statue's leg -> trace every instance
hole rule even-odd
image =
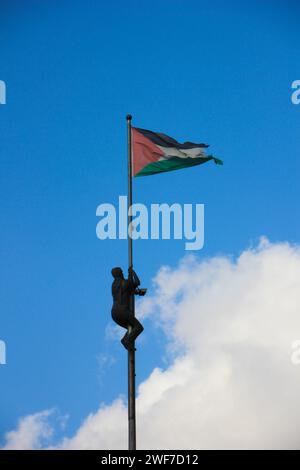
[[[133,343],[137,337],[141,334],[144,329],[142,325],[136,317],[131,317],[130,320],[131,331],[128,335],[128,339],[130,343]]]
[[[127,349],[131,346],[130,345],[129,335],[128,330],[121,340],[122,345]]]
[[[128,330],[122,339],[121,342],[126,349],[128,350],[133,349],[134,342],[137,337],[141,334],[144,329],[140,322],[134,317],[131,317],[128,326],[131,326],[130,331],[130,333]]]
[[[120,326],[124,328],[127,330],[124,336],[121,340],[122,345],[127,349],[129,349],[131,344],[129,339],[128,324],[129,326],[130,311],[125,307],[127,306],[119,305],[114,305],[112,309],[112,319]]]
[[[114,305],[112,309],[112,318],[118,325],[124,327],[122,328],[127,328],[128,322],[128,314],[127,309],[120,305]]]

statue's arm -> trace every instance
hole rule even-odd
[[[136,287],[140,285],[140,280],[138,276],[135,271],[133,271],[134,281]]]
[[[128,279],[130,279],[134,287],[135,288],[139,286],[140,284],[140,280],[138,276],[134,270],[132,269],[134,268],[129,268],[129,274]]]

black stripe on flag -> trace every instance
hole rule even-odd
[[[134,128],[155,144],[164,147],[175,147],[179,149],[187,149],[196,148],[200,147],[205,148],[209,147],[209,145],[202,143],[194,143],[188,142],[180,143],[174,139],[162,133],[155,133],[152,131],[144,129],[138,128]]]

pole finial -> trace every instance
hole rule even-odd
[[[128,114],[127,113],[126,119],[129,121],[133,120],[132,119],[132,115]]]

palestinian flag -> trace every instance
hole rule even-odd
[[[209,146],[203,143],[199,144],[187,142],[181,144],[174,139],[162,133],[155,133],[148,130],[132,127],[132,158],[133,166],[132,170],[133,176],[146,176],[158,173],[180,169],[202,164],[212,159],[217,164],[223,164],[222,161],[210,155],[205,155],[205,149]]]

